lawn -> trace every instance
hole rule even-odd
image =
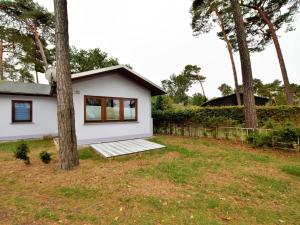
[[[0,143],[0,224],[133,224],[141,225],[152,224],[246,224],[300,224],[300,154],[255,149],[224,141],[179,137],[157,136],[152,140],[169,146],[165,149],[108,160],[102,158],[91,149],[87,148],[79,150],[80,160],[80,167],[68,172],[58,170],[58,160],[55,148],[51,140],[29,141],[31,166],[26,165],[22,162],[14,159],[13,152],[17,143]],[[43,149],[53,153],[54,160],[48,165],[42,163],[38,156]]]

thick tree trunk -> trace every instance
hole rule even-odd
[[[294,104],[293,97],[293,93],[291,88],[285,63],[283,55],[279,41],[275,30],[272,23],[269,19],[267,14],[260,8],[257,9],[262,18],[268,26],[273,40],[280,66],[283,79],[286,97],[286,98],[288,105],[292,105]]]
[[[240,6],[237,0],[230,0],[234,18],[237,38],[238,43],[241,62],[244,91],[245,118],[247,128],[257,128],[257,118],[255,106],[255,102],[253,90],[253,85],[252,70],[250,56],[246,38],[246,32],[243,20]]]
[[[4,80],[4,73],[3,58],[3,52],[4,51],[3,47],[4,49],[3,45],[3,41],[1,38],[0,43],[0,80]]]
[[[79,164],[75,126],[74,112],[72,87],[70,70],[69,51],[68,19],[67,6],[67,0],[54,0],[55,17],[56,53],[57,67],[56,71],[57,75],[57,107],[58,123],[59,143],[60,165],[60,169],[67,170],[71,169]]]
[[[237,72],[235,62],[233,55],[232,45],[231,44],[228,38],[227,34],[225,30],[225,27],[224,22],[222,16],[216,8],[215,10],[214,10],[218,18],[222,32],[225,43],[226,42],[228,53],[230,57],[231,64],[234,78],[235,90],[237,102],[238,105],[241,105],[241,101],[239,88],[238,81]]]

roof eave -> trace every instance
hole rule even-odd
[[[151,96],[163,95],[167,93],[163,90],[163,89],[146,78],[142,76],[133,70],[124,65],[119,65],[117,66],[116,66],[105,68],[90,71],[74,74],[72,74],[72,80],[75,81],[92,77],[97,76],[104,73],[111,72],[119,70],[129,74],[129,73],[134,76],[134,81],[140,84],[151,91]]]

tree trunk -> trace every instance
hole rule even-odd
[[[74,167],[79,165],[79,161],[78,157],[74,115],[73,96],[70,70],[69,51],[68,19],[67,6],[67,0],[54,0],[55,17],[56,53],[57,67],[56,71],[57,75],[57,109],[58,123],[59,145],[60,164],[60,168],[64,170],[69,170]]]
[[[275,30],[272,23],[269,19],[267,14],[260,8],[257,9],[262,18],[268,26],[273,40],[280,66],[283,79],[284,83],[286,98],[288,105],[292,105],[294,104],[293,97],[293,93],[291,88],[285,63],[283,55],[279,41]]]
[[[44,49],[44,48],[39,37],[39,35],[36,29],[36,27],[34,27],[34,37],[38,48],[41,55],[44,66],[45,72],[48,68],[48,64]]]
[[[0,80],[4,80],[4,73],[3,58],[3,50],[4,52],[3,45],[3,41],[1,38],[0,43]]]
[[[243,20],[240,6],[237,0],[230,0],[234,18],[236,31],[237,40],[239,48],[240,58],[241,62],[244,92],[245,117],[245,119],[247,128],[257,128],[257,119],[253,89],[253,85],[252,70],[250,56],[246,38],[246,32]]]
[[[36,71],[35,70],[36,75],[35,73],[36,78],[36,82],[38,85],[39,81],[38,72]]]
[[[239,88],[238,81],[237,72],[235,62],[233,55],[233,52],[231,43],[229,41],[227,34],[225,30],[225,27],[224,22],[222,16],[216,8],[215,10],[214,10],[218,18],[222,32],[224,39],[225,43],[226,41],[227,48],[230,58],[232,68],[234,79],[235,86],[235,90],[237,102],[238,105],[241,105],[241,101]]]
[[[203,82],[199,79],[200,84],[201,86],[202,92],[204,97],[206,97],[203,85]]]
[[[45,54],[44,48],[40,39],[40,36],[35,25],[30,24],[26,19],[25,22],[28,27],[31,31],[34,38],[36,44],[41,56],[43,62],[44,70],[46,71],[48,69],[48,65],[47,58]]]

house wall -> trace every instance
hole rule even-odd
[[[89,144],[101,141],[105,141],[124,140],[128,139],[149,137],[153,135],[153,129],[151,111],[151,94],[149,90],[133,82],[116,72],[108,74],[73,82],[73,94],[75,114],[76,131],[78,144]],[[26,96],[0,95],[0,140],[11,140],[33,138],[39,138],[48,135],[57,135],[57,109],[56,98],[52,97]],[[136,98],[138,102],[138,121],[130,122],[109,122],[94,124],[96,123],[84,123],[84,95],[101,96],[115,97]],[[12,124],[12,100],[31,100],[33,105],[33,123],[24,123]]]
[[[127,78],[115,72],[106,75],[73,82],[74,102],[75,115],[77,139],[79,144],[86,144],[95,143],[101,141],[105,141],[122,140],[136,138],[140,138],[152,136],[153,132],[151,110],[151,95],[150,91],[139,85],[131,81]],[[84,123],[84,95],[99,96],[117,97],[134,98],[138,98],[138,122],[120,122],[90,123]]]
[[[0,95],[0,141],[7,140],[25,139],[32,138],[40,138],[46,135],[57,135],[57,120],[56,103],[56,99],[52,97],[25,96],[11,95]],[[12,100],[32,100],[32,123],[12,123]]]

